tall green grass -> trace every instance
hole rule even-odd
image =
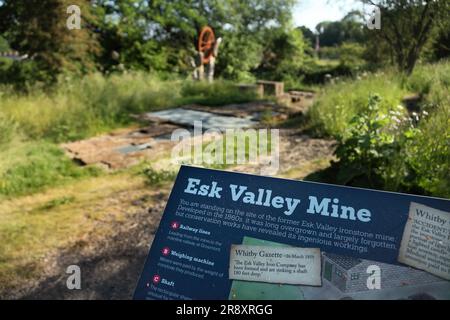
[[[26,139],[49,139],[56,142],[79,139],[97,134],[113,128],[126,125],[132,121],[131,114],[145,112],[178,106],[190,103],[196,103],[214,105],[255,100],[257,95],[242,92],[230,82],[218,81],[211,85],[187,80],[169,80],[163,81],[151,75],[143,73],[115,74],[107,77],[100,74],[89,75],[82,79],[67,80],[60,84],[50,93],[45,93],[37,89],[32,89],[25,95],[17,94],[9,88],[3,88],[0,103],[0,129],[7,126],[9,133],[15,127]],[[0,141],[9,138],[5,136]]]
[[[421,95],[424,101],[422,107],[426,108],[430,108],[447,105],[450,105],[450,60],[449,60],[434,64],[419,65],[414,71],[410,78],[409,78],[404,81],[404,85],[411,91],[415,92]]]
[[[436,105],[428,118],[422,120],[418,127],[418,133],[414,139],[403,149],[403,162],[411,166],[414,173],[415,171],[415,179],[414,183],[428,194],[436,196],[450,198],[450,103]]]
[[[206,82],[185,81],[181,88],[181,98],[178,104],[185,104],[194,103],[212,106],[217,106],[236,103],[243,103],[253,101],[257,99],[256,92],[246,91],[241,91],[236,85],[236,84],[230,81],[222,81],[217,81],[211,84]]]
[[[410,142],[405,151],[405,159],[412,167],[417,174],[417,185],[428,193],[437,196],[450,198],[450,61],[445,61],[430,65],[421,65],[416,69],[407,83],[410,89],[417,91],[423,95],[423,101],[421,107],[428,115],[421,120],[418,126],[418,133],[415,139]]]
[[[0,146],[10,141],[13,137],[15,133],[16,127],[15,122],[9,117],[1,113],[0,114]]]
[[[378,94],[382,99],[379,106],[379,113],[396,117],[395,112],[396,106],[402,103],[403,97],[408,94],[416,94],[418,97],[416,109],[417,113],[410,111],[410,115],[413,126],[412,136],[400,145],[396,154],[389,156],[383,175],[391,175],[388,180],[396,180],[396,191],[404,191],[444,197],[450,197],[450,61],[444,61],[435,64],[419,65],[410,77],[405,77],[389,72],[369,74],[362,79],[349,79],[325,86],[321,92],[318,99],[310,110],[308,115],[313,128],[322,135],[335,137],[345,142],[348,127],[350,122],[354,117],[362,114],[367,106],[366,102],[371,94]],[[392,191],[392,186],[385,185],[381,187]],[[366,147],[371,148],[371,142]]]
[[[366,75],[364,78],[358,80],[350,79],[346,79],[333,84],[326,85],[321,91],[317,100],[309,111],[309,116],[311,120],[311,126],[324,135],[336,136],[342,134],[353,117],[367,107],[367,100],[370,95],[377,94],[383,98],[379,108],[383,111],[387,111],[400,104],[403,97],[408,91],[402,87],[398,78],[394,74],[379,73]]]
[[[320,134],[334,136],[342,134],[350,120],[367,106],[366,101],[370,95],[376,94],[382,97],[380,108],[382,112],[386,112],[401,104],[404,97],[408,94],[418,94],[421,101],[419,101],[421,109],[431,109],[449,105],[450,96],[449,92],[450,82],[450,61],[444,61],[436,64],[419,65],[410,77],[404,77],[391,71],[366,74],[363,78],[353,79],[345,79],[323,87],[317,100],[309,111],[312,126],[316,128]]]
[[[179,86],[174,83],[166,83],[145,74],[135,73],[134,74],[114,75],[109,77],[105,77],[99,74],[94,74],[81,79],[68,80],[60,84],[50,93],[31,88],[27,94],[17,94],[9,88],[3,88],[0,104],[0,113],[15,123],[17,131],[26,139],[47,139],[57,142],[77,139],[93,135],[106,130],[126,124],[131,122],[130,113],[158,109],[172,106],[180,95]]]

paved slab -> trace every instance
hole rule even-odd
[[[220,115],[202,111],[179,108],[175,108],[151,113],[146,113],[145,115],[148,119],[152,119],[158,121],[164,121],[189,127],[194,126],[194,121],[201,121],[204,129],[209,129],[214,128],[222,130],[225,129],[235,129],[248,128],[256,125],[257,121],[253,121],[251,116],[243,117],[237,117]]]
[[[71,158],[83,165],[99,164],[113,170],[128,167],[135,164],[144,159],[152,159],[158,157],[174,144],[170,139],[170,134],[179,127],[171,124],[161,124],[146,128],[121,130],[108,134],[84,140],[62,144],[62,147]]]

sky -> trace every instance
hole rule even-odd
[[[298,0],[298,3],[295,8],[293,13],[294,23],[297,27],[303,25],[314,31],[316,26],[319,22],[327,20],[332,21],[340,20],[350,11],[361,6],[359,1],[353,0]]]

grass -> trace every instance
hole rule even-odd
[[[328,157],[320,158],[315,160],[304,162],[301,166],[293,168],[285,172],[282,172],[279,176],[283,178],[299,180],[314,181],[316,180],[310,178],[316,173],[329,167],[331,161],[336,159],[330,156]]]
[[[216,81],[211,84],[204,82],[185,81],[181,87],[181,98],[178,102],[179,105],[193,103],[211,106],[217,106],[229,104],[250,102],[257,99],[257,94],[247,91],[241,91],[233,82],[220,80],[222,81]]]
[[[81,168],[75,165],[70,159],[65,156],[63,151],[57,146],[51,143],[43,141],[37,141],[35,142],[17,142],[0,151],[0,200],[4,197],[22,195],[43,190],[46,186],[58,185],[81,178],[98,175],[101,171],[93,167]]]
[[[336,136],[342,134],[350,120],[365,107],[368,97],[372,94],[377,94],[382,97],[381,109],[386,112],[402,103],[403,98],[409,94],[417,94],[422,98],[421,109],[438,109],[450,105],[450,96],[449,92],[450,82],[450,61],[444,61],[436,64],[419,65],[409,78],[403,77],[392,71],[388,71],[365,74],[363,78],[353,79],[346,79],[326,85],[321,90],[317,100],[309,111],[310,125],[316,128],[322,135]]]
[[[7,196],[0,196],[0,280],[0,297],[12,298],[11,293],[29,286],[42,277],[46,277],[53,267],[53,258],[58,256],[61,251],[74,247],[80,250],[114,233],[114,222],[122,221],[143,208],[134,205],[134,201],[146,198],[144,205],[151,208],[153,199],[149,195],[166,191],[174,175],[157,172],[150,174],[147,163],[143,162],[133,167],[108,174],[88,174],[85,170],[96,170],[77,167],[68,159],[62,156],[61,150],[54,144],[43,141],[21,143],[7,149],[9,162],[2,156],[3,173],[6,167],[13,168],[9,182],[16,184],[20,193],[14,192]],[[16,169],[21,167],[21,163],[29,169],[20,171],[25,174],[17,174]],[[30,170],[36,170],[36,176],[26,174]],[[33,161],[33,154],[42,154]],[[31,167],[42,161],[42,166]],[[48,159],[48,154],[54,154],[54,158]],[[32,181],[40,183],[33,186]],[[166,161],[170,154],[165,154]],[[32,185],[32,189],[27,188]]]
[[[416,138],[408,144],[405,154],[406,161],[411,164],[412,168],[418,173],[417,182],[418,186],[431,195],[450,198],[450,61],[429,65],[420,66],[416,69],[407,85],[416,90],[423,95],[421,109],[427,112],[428,116],[422,118],[418,126],[418,133]]]
[[[50,210],[57,207],[71,203],[75,202],[76,200],[77,199],[73,196],[63,196],[61,197],[55,198],[49,201],[39,208],[39,209],[46,210]]]
[[[424,98],[424,107],[430,107],[442,105],[450,105],[450,60],[448,60],[433,64],[419,65],[414,71],[410,78],[404,81],[404,85],[411,91],[418,93]]]

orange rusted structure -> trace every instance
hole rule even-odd
[[[198,52],[203,53],[203,58],[202,63],[204,64],[208,64],[211,58],[214,54],[214,47],[216,40],[215,35],[211,27],[207,26],[206,26],[204,27],[203,27],[200,33],[198,41]]]

